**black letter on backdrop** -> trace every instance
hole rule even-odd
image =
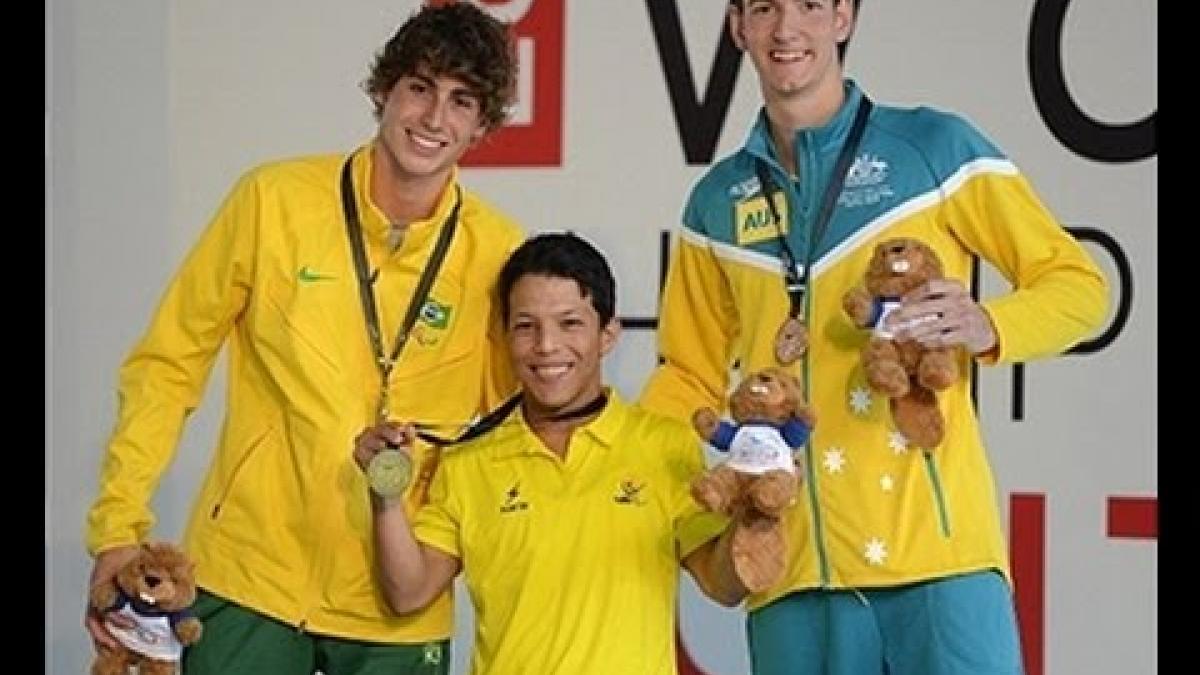
[[[720,35],[718,48],[703,98],[698,98],[675,0],[646,0],[657,49],[667,85],[676,122],[684,149],[686,161],[690,165],[704,165],[712,160],[730,103],[742,56],[733,43],[728,31],[727,22]]]
[[[659,244],[659,262],[660,266],[658,291],[656,296],[660,302],[669,266],[671,235],[669,230],[664,229],[660,231]],[[656,330],[658,326],[658,318],[657,314],[651,317],[620,317],[622,329],[637,330]]]
[[[1090,227],[1079,226],[1066,228],[1079,242],[1091,242],[1097,244],[1110,255],[1117,269],[1117,307],[1110,325],[1098,337],[1077,344],[1065,353],[1083,355],[1098,352],[1108,347],[1122,331],[1128,320],[1131,310],[1133,291],[1133,278],[1130,260],[1116,240],[1104,231]]]
[[[1133,124],[1123,125],[1108,125],[1094,119],[1080,109],[1067,88],[1062,66],[1061,39],[1064,19],[1070,0],[1037,0],[1032,14],[1027,54],[1030,79],[1037,108],[1048,128],[1067,148],[1088,159],[1105,162],[1133,162],[1157,154],[1156,111]]]
[[[1111,257],[1117,269],[1117,306],[1111,322],[1105,330],[1097,337],[1077,344],[1064,353],[1070,355],[1085,355],[1101,351],[1109,346],[1123,330],[1130,315],[1133,293],[1133,276],[1129,258],[1116,240],[1105,232],[1091,227],[1080,226],[1065,228],[1080,242],[1093,242],[1105,250]],[[1024,419],[1024,403],[1025,363],[1014,363],[1013,369],[1012,394],[1013,398],[1012,419],[1019,421]]]

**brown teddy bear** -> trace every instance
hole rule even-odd
[[[123,628],[106,619],[106,627],[124,647],[115,651],[101,650],[92,666],[92,675],[127,675],[129,666],[136,666],[140,675],[169,675],[175,673],[184,646],[196,642],[202,634],[201,622],[188,611],[196,596],[193,572],[194,565],[179,548],[169,543],[142,543],[136,556],[120,569],[112,581],[95,585],[90,592],[90,605],[107,616],[118,614],[134,624],[131,628]]]
[[[735,522],[731,550],[735,573],[750,592],[761,592],[778,580],[784,571],[786,548],[780,524],[781,511],[794,502],[798,487],[794,451],[805,444],[816,420],[815,414],[805,402],[798,379],[781,368],[768,368],[747,376],[729,397],[729,408],[736,425],[720,420],[711,408],[700,408],[693,416],[693,426],[711,445],[730,454],[730,459],[702,474],[692,484],[693,497],[709,511],[730,516]]]
[[[863,364],[869,385],[890,397],[892,415],[898,430],[916,446],[929,450],[941,443],[945,426],[934,392],[947,388],[958,378],[956,347],[927,348],[912,340],[897,341],[885,326],[886,317],[900,305],[902,296],[930,280],[943,278],[941,262],[931,248],[919,240],[908,238],[895,238],[881,242],[876,246],[865,276],[865,288],[853,288],[843,297],[843,307],[858,327],[873,329],[873,334],[863,353]]]

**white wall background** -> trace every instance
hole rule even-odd
[[[82,518],[95,492],[99,457],[112,423],[116,367],[149,319],[163,285],[238,174],[254,163],[280,156],[349,149],[374,131],[369,104],[357,87],[375,51],[418,1],[257,0],[253,2],[47,0],[46,252],[46,673],[82,673],[91,651],[80,622],[89,561],[82,547]],[[878,102],[933,103],[968,115],[1024,169],[1048,204],[1066,224],[1092,226],[1116,238],[1133,264],[1135,296],[1129,323],[1114,345],[1100,354],[1035,363],[1026,369],[1025,420],[1009,420],[1011,369],[987,370],[980,381],[980,407],[1002,494],[1039,491],[1047,500],[1046,674],[1157,672],[1157,543],[1105,539],[1105,502],[1109,495],[1157,496],[1157,158],[1111,165],[1083,159],[1058,143],[1036,113],[1026,70],[1026,38],[1034,0],[867,0],[847,66]],[[686,190],[703,169],[685,165],[644,2],[635,0],[566,0],[563,166],[551,169],[469,169],[463,179],[535,231],[568,228],[584,233],[608,253],[620,280],[619,311],[649,317],[656,310],[659,229],[674,227]],[[1062,43],[1070,92],[1091,116],[1113,124],[1130,122],[1157,110],[1157,3],[1093,0],[1071,4]],[[177,538],[220,420],[222,376],[218,371],[158,493],[159,537]],[[746,671],[740,613],[713,608],[686,595],[684,634],[699,664],[714,675]],[[724,0],[677,0],[696,81],[706,83],[724,8]],[[626,395],[635,395],[654,360],[652,335],[630,330],[607,367],[608,376]],[[744,63],[717,154],[737,148],[756,109],[758,91],[751,67]],[[1003,290],[995,276],[985,276],[984,294]],[[1116,270],[1100,249],[1092,249],[1110,275]],[[469,643],[463,640],[455,659],[460,666]]]

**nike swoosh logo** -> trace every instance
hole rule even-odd
[[[306,283],[327,280],[333,280],[337,277],[323,275],[317,272],[305,264],[297,273],[297,279],[302,282]]]

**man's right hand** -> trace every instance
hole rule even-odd
[[[88,599],[85,605],[84,625],[91,637],[97,651],[113,651],[120,648],[120,644],[112,635],[104,624],[105,617],[102,611],[93,607],[91,600],[92,590],[99,585],[112,583],[120,569],[137,555],[139,547],[135,545],[128,545],[107,550],[97,555],[90,575],[88,587]],[[125,617],[113,614],[110,618],[113,624],[128,628],[134,627],[132,622]]]
[[[360,469],[365,472],[372,458],[381,451],[390,447],[395,447],[408,454],[411,447],[416,438],[416,428],[410,424],[401,424],[394,422],[383,422],[373,427],[369,427],[359,434],[354,443],[353,456]]]

